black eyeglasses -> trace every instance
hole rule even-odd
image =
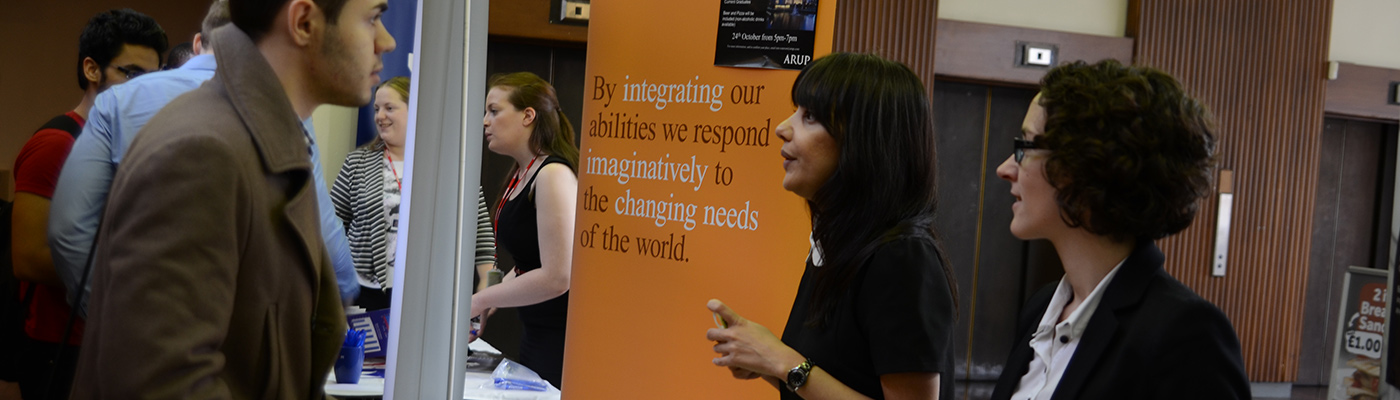
[[[1018,164],[1022,162],[1025,157],[1025,149],[1045,149],[1043,144],[1021,138],[1014,138],[1014,149],[1013,151],[1014,159]]]
[[[125,78],[129,80],[149,72],[138,68],[130,69],[126,67],[120,66],[114,66],[114,68],[125,75]]]

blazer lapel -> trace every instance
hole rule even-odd
[[[1080,392],[1086,382],[1093,377],[1098,363],[1111,343],[1118,327],[1118,311],[1136,304],[1141,300],[1152,275],[1163,266],[1164,256],[1152,241],[1140,241],[1104,292],[1101,300],[1082,336],[1075,352],[1059,382],[1052,399],[1056,400],[1078,398]]]

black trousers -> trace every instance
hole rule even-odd
[[[392,296],[392,289],[386,291],[382,289],[370,288],[365,286],[361,286],[359,296],[353,304],[363,308],[367,311],[372,311],[390,308]]]

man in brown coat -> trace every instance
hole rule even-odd
[[[117,171],[98,237],[89,317],[73,391],[73,399],[198,398],[322,398],[324,384],[343,338],[345,322],[335,279],[320,233],[307,134],[300,123],[320,104],[359,106],[368,103],[381,66],[381,56],[396,45],[378,19],[387,8],[386,0],[230,0],[233,25],[214,31],[219,68],[211,81],[171,102],[143,129]]]

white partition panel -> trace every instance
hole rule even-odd
[[[403,200],[400,206],[400,226],[393,291],[385,399],[462,399],[467,348],[469,303],[472,285],[477,193],[481,154],[481,116],[484,112],[487,0],[419,0],[412,81]]]

